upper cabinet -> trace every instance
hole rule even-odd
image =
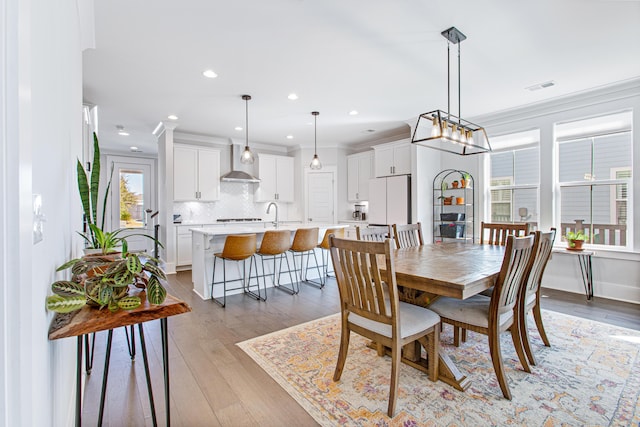
[[[369,197],[369,179],[373,178],[373,151],[367,151],[367,152],[355,154],[347,156],[348,186],[348,200],[351,202],[366,201]]]
[[[282,202],[294,202],[294,160],[292,157],[263,154],[258,154],[258,175],[261,181],[255,195],[255,202],[277,201]]]
[[[220,151],[201,147],[181,145],[174,145],[174,201],[214,201],[219,199],[220,165]]]
[[[373,147],[375,154],[375,176],[380,177],[411,174],[411,143],[403,141],[399,143],[385,144]]]

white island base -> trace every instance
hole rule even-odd
[[[276,229],[272,224],[263,224],[254,226],[241,226],[202,228],[191,229],[192,235],[192,279],[194,292],[204,299],[210,299],[214,258],[213,254],[222,251],[226,237],[233,234],[243,234],[256,233],[259,248],[263,236],[266,231]],[[293,226],[280,226],[277,230],[290,230],[292,239],[297,229],[319,227],[318,243],[322,242],[326,229],[331,228],[343,228],[349,226],[345,224],[333,225],[302,224]],[[243,262],[226,262],[226,273],[227,281],[242,278]],[[268,274],[265,278],[267,288],[273,286],[271,275],[273,271],[273,261],[263,263],[267,271],[262,272],[262,264],[259,256],[256,257],[258,274]],[[315,267],[312,255],[307,275],[309,279],[319,280],[318,271]],[[216,282],[222,281],[222,260],[218,260],[216,268]],[[218,284],[214,289],[214,296],[222,298],[223,293],[223,284]],[[283,273],[279,283],[286,284],[292,283],[288,274]],[[241,282],[232,282],[227,284],[227,288],[241,288]],[[316,256],[320,265],[322,262],[321,249],[316,249]],[[227,295],[242,293],[242,288],[232,291],[228,291]],[[294,269],[292,255],[288,252],[289,264]],[[247,278],[250,263],[248,258],[246,262]],[[287,264],[284,259],[282,263],[283,270],[287,270]],[[251,284],[255,284],[255,279],[251,278]],[[294,281],[296,275],[291,273]],[[325,254],[326,261],[329,254]],[[300,260],[296,259],[299,266]],[[275,263],[277,269],[279,263]]]

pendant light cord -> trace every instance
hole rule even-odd
[[[248,146],[248,102],[249,98],[245,98],[246,112],[246,124],[245,129],[246,133],[246,137],[245,144],[247,148]]]
[[[317,155],[317,115],[318,114],[314,115],[314,155]]]

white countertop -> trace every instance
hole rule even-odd
[[[202,234],[208,236],[254,233],[261,234],[268,230],[285,230],[294,231],[300,228],[311,228],[318,227],[321,231],[330,228],[344,228],[348,226],[347,224],[330,224],[308,223],[281,223],[279,227],[276,229],[272,222],[254,223],[244,225],[240,225],[237,223],[231,224],[224,227],[212,227],[194,228],[190,230],[195,234]]]

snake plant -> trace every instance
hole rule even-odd
[[[59,267],[56,271],[60,271],[70,268],[72,273],[72,281],[56,281],[50,286],[54,294],[46,297],[46,306],[48,310],[61,313],[65,313],[81,309],[87,304],[108,309],[113,312],[120,310],[132,310],[143,304],[139,292],[132,293],[133,289],[146,290],[146,298],[151,304],[158,305],[163,303],[166,297],[166,290],[162,284],[166,277],[162,269],[157,266],[158,260],[150,258],[143,262],[137,254],[126,253],[124,257],[116,260],[101,256],[87,256],[83,258],[72,260]]]

